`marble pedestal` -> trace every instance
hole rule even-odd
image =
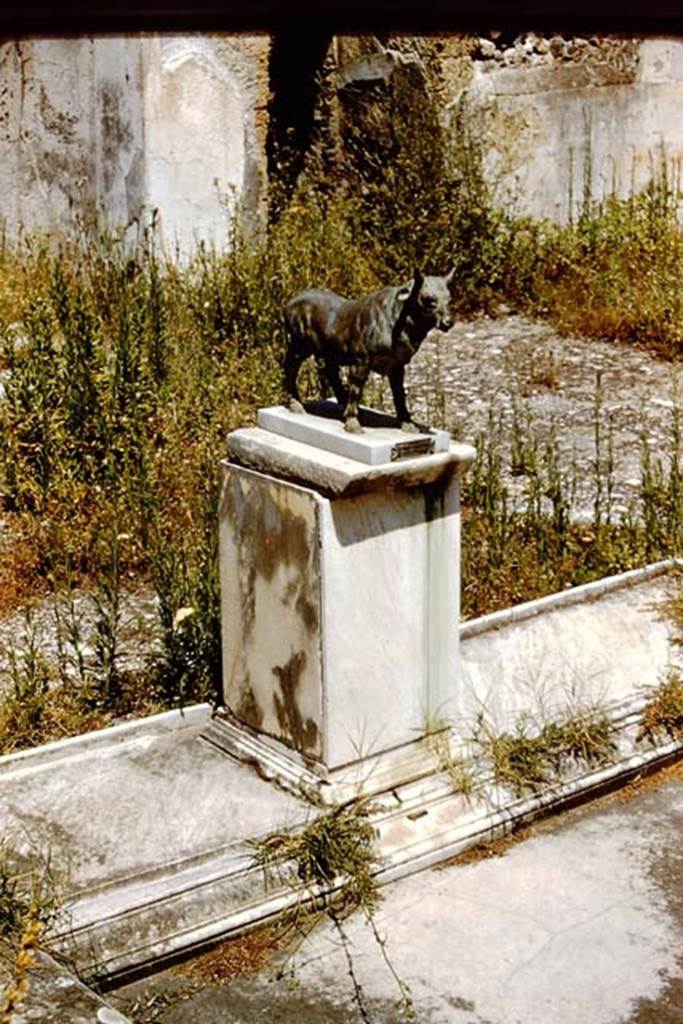
[[[386,789],[435,769],[434,743],[424,743],[425,736],[448,726],[457,711],[459,589],[459,493],[461,475],[475,454],[470,446],[450,444],[430,455],[412,456],[418,436],[384,428],[394,462],[364,462],[301,441],[307,419],[317,446],[327,427],[314,416],[296,417],[297,440],[286,436],[288,412],[268,410],[285,421],[280,434],[259,427],[235,431],[228,439],[230,458],[221,464],[220,539],[224,708],[215,716],[207,738],[237,756],[255,763],[262,774],[328,802]],[[377,439],[369,428],[352,442],[376,446]],[[403,456],[400,445],[413,442]]]

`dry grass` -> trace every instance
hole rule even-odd
[[[94,695],[71,684],[58,685],[33,697],[19,699],[11,695],[0,701],[0,755],[9,754],[44,743],[69,737],[104,728],[123,718],[150,715],[164,709],[163,701],[145,673],[125,679],[121,697],[115,708],[105,708],[99,705]]]
[[[532,824],[525,824],[515,828],[510,834],[488,842],[480,843],[449,859],[436,865],[434,870],[443,870],[453,867],[464,866],[485,860],[504,856],[514,847],[537,835],[552,833],[560,826],[564,828],[571,826],[572,821],[589,814],[593,814],[616,803],[627,804],[643,793],[671,782],[683,782],[683,758],[672,765],[654,772],[639,775],[626,784],[617,789],[587,803],[562,811],[561,817],[554,812]]]
[[[537,393],[541,390],[557,391],[560,385],[557,361],[552,352],[542,351],[524,377],[520,389],[521,396],[527,398]]]
[[[54,873],[49,857],[35,856],[32,863],[20,862],[7,842],[0,841],[0,941],[5,961],[3,973],[7,979],[4,992],[0,993],[0,1024],[12,1024],[17,1021],[16,1012],[25,1000],[30,984],[30,975],[40,943],[60,914],[59,882]]]
[[[485,757],[490,761],[495,781],[511,790],[518,798],[530,792],[535,792],[565,777],[580,766],[592,768],[609,763],[615,751],[614,728],[607,717],[597,709],[566,714],[562,720],[547,722],[539,726],[531,719],[523,718],[517,722],[514,732],[495,733],[485,722],[481,724],[477,740]]]
[[[176,967],[175,972],[181,975],[193,977],[209,983],[222,983],[233,978],[253,974],[263,969],[284,946],[286,941],[285,929],[280,925],[260,927],[234,938],[228,939],[204,953]]]
[[[17,516],[5,513],[0,524],[0,615],[10,612],[23,604],[31,598],[44,595],[50,589],[45,575],[41,544],[35,531],[28,532],[25,528],[26,524]]]
[[[673,639],[676,644],[683,645],[683,570],[679,569],[675,576],[677,582],[677,586],[674,593],[672,594],[662,603],[661,610],[663,617],[672,623],[677,632],[677,636]]]
[[[683,740],[683,676],[678,672],[672,671],[663,682],[654,689],[642,714],[637,740],[647,740],[654,744],[670,741]]]

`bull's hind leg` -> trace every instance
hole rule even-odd
[[[358,433],[362,432],[358,416],[358,406],[361,400],[363,391],[369,372],[369,365],[366,361],[352,364],[349,369],[347,400],[343,415],[345,429],[350,432]]]
[[[339,367],[335,360],[324,356],[316,356],[316,363],[320,389],[320,395],[322,399],[327,399],[331,387],[337,403],[343,411],[346,404],[347,398],[347,392],[341,380]]]
[[[329,378],[327,372],[326,362],[322,356],[316,356],[316,364],[319,386],[320,398],[324,400],[327,399],[329,392]]]
[[[305,351],[290,337],[285,355],[284,364],[285,389],[289,399],[288,404],[290,411],[303,414],[305,411],[300,396],[297,383],[297,378],[301,365],[309,353]]]

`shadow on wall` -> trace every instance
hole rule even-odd
[[[312,142],[317,124],[316,115],[325,60],[332,38],[329,32],[319,32],[312,27],[308,30],[286,31],[275,34],[272,39],[269,69],[271,95],[267,149],[269,177],[279,176],[284,190],[283,201],[290,198]]]

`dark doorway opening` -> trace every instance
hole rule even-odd
[[[281,31],[273,37],[270,59],[270,79],[271,95],[267,152],[269,175],[272,181],[276,176],[282,186],[281,202],[290,197],[295,186],[315,134],[315,112],[320,90],[320,76],[331,39],[329,31]]]

